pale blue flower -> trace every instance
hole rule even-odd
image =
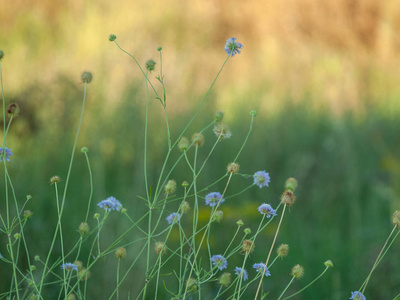
[[[221,255],[214,255],[211,257],[211,261],[212,261],[214,266],[216,266],[221,270],[227,268],[227,262],[226,258],[225,258]]]
[[[270,178],[269,173],[264,172],[266,171],[257,171],[253,176],[254,180],[254,184],[258,185],[261,189],[263,186],[267,186],[268,187],[270,180]]]
[[[262,205],[258,207],[258,211],[262,214],[266,214],[268,219],[269,218],[272,216],[277,216],[276,212],[269,204],[263,203]]]
[[[248,279],[248,274],[246,270],[239,267],[235,267],[235,271],[234,269],[236,275],[241,276],[242,276],[242,277],[244,281]]]
[[[14,155],[13,154],[9,148],[5,147],[0,147],[0,162],[2,162],[4,157],[5,157],[6,161],[10,161],[10,156]]]
[[[66,263],[62,265],[61,268],[61,269],[65,270],[64,269],[68,271],[72,271],[73,270],[78,271],[78,266],[72,263]]]
[[[122,205],[116,198],[111,196],[97,204],[100,208],[104,208],[106,210],[110,210],[108,211],[114,210],[119,211],[122,206]]]
[[[214,192],[207,194],[205,197],[206,205],[210,205],[208,206],[212,207],[218,204],[219,201],[220,205],[222,203],[226,200],[225,199],[221,199],[222,195],[220,193],[216,192]]]
[[[269,271],[267,267],[266,269],[265,263],[261,262],[259,263],[257,263],[253,265],[253,268],[257,270],[257,272],[263,273],[265,268],[265,274],[264,274],[267,278],[267,276],[271,276],[270,272]]]
[[[366,298],[362,293],[358,291],[355,291],[351,293],[351,297],[348,299],[361,300],[366,300]]]
[[[243,47],[242,43],[236,42],[236,38],[233,37],[228,39],[225,45],[225,51],[226,51],[228,55],[234,56],[237,53],[241,54],[240,53],[240,49],[244,48]]]
[[[168,224],[173,224],[171,223],[176,222],[180,220],[181,216],[181,214],[177,213],[173,213],[169,215],[166,219],[168,222]]]

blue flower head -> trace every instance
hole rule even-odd
[[[239,276],[243,276],[242,277],[244,281],[248,279],[248,274],[246,270],[239,267],[235,267],[235,274]]]
[[[171,224],[179,221],[181,217],[181,214],[177,213],[173,213],[169,215],[166,219],[168,222],[168,224]]]
[[[361,300],[366,300],[366,298],[362,293],[358,291],[355,291],[351,293],[351,297],[348,299]]]
[[[0,162],[2,162],[4,157],[7,160],[5,161],[10,161],[10,156],[14,155],[13,154],[9,148],[5,147],[0,147]]]
[[[219,201],[220,205],[222,203],[226,200],[225,199],[221,199],[222,195],[220,193],[216,192],[214,192],[207,194],[205,197],[206,205],[210,205],[208,206],[212,207],[218,204]]]
[[[240,49],[244,48],[243,47],[242,43],[236,42],[236,38],[233,37],[228,39],[225,45],[225,51],[226,51],[228,55],[234,56],[236,53],[240,54]]]
[[[221,255],[214,255],[211,257],[211,261],[212,261],[214,266],[216,266],[221,270],[227,268],[227,262],[226,258],[225,258]]]
[[[263,186],[267,186],[268,187],[270,180],[270,178],[269,173],[264,172],[266,171],[257,171],[253,176],[254,180],[254,184],[257,184],[261,189]]]
[[[267,218],[270,218],[272,216],[277,216],[276,212],[269,204],[263,203],[262,205],[258,207],[258,211],[262,214],[268,215],[267,216]]]
[[[104,208],[106,211],[109,210],[114,210],[118,211],[121,209],[122,205],[116,198],[111,196],[97,204],[100,208]]]
[[[73,270],[78,271],[78,266],[72,263],[66,263],[62,265],[61,268],[61,269],[65,270],[64,269],[68,271],[72,271]]]
[[[264,274],[267,278],[267,276],[271,276],[270,272],[269,271],[267,267],[266,269],[265,263],[261,262],[259,263],[257,263],[253,265],[253,268],[257,270],[257,272],[263,273],[265,268],[265,274]]]

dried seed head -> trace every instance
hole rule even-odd
[[[50,184],[54,184],[60,182],[61,180],[59,176],[54,176],[50,178]]]
[[[200,133],[196,133],[192,136],[192,140],[193,144],[200,147],[204,144],[205,140],[204,136]]]
[[[253,252],[255,247],[255,245],[254,241],[252,241],[247,239],[243,241],[242,247],[242,251],[245,253],[249,254]]]
[[[117,249],[115,252],[116,257],[120,259],[124,258],[125,257],[127,253],[125,248],[121,247],[122,248]]]
[[[229,165],[228,163],[227,170],[228,172],[233,174],[237,174],[239,171],[240,166],[239,165],[238,163],[230,163]]]
[[[166,245],[162,242],[156,242],[155,245],[155,251],[158,255],[162,254],[160,255],[166,254],[167,250]]]
[[[281,197],[281,202],[282,204],[286,204],[287,206],[291,206],[294,202],[296,198],[294,194],[291,190],[285,190]]]
[[[167,194],[171,194],[175,192],[176,190],[176,181],[174,180],[169,180],[165,186],[165,193]]]
[[[8,114],[13,117],[15,118],[16,117],[19,115],[20,111],[19,107],[17,103],[12,103],[8,106],[7,110]]]
[[[184,214],[189,212],[190,210],[190,206],[188,202],[186,201],[184,201],[181,206],[181,213]]]
[[[393,213],[392,220],[393,225],[398,227],[399,229],[400,227],[400,210],[397,210]]]
[[[289,251],[289,245],[286,244],[282,244],[278,247],[277,252],[278,256],[282,258],[287,256]]]
[[[188,148],[190,144],[189,140],[185,137],[181,137],[181,138],[178,143],[178,147],[180,151],[185,152]]]
[[[297,279],[300,279],[304,274],[304,268],[298,264],[299,265],[295,265],[292,269],[291,275]]]

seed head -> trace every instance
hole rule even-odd
[[[109,41],[111,41],[111,42],[116,40],[116,35],[112,34],[110,34],[109,37]]]
[[[223,212],[221,211],[215,211],[213,219],[213,221],[217,221],[215,222],[220,223],[223,217]]]
[[[82,269],[78,271],[78,277],[80,281],[86,281],[90,276],[91,275],[90,270],[85,269],[87,268],[82,268]]]
[[[115,252],[116,257],[120,259],[125,257],[127,253],[125,248],[121,247],[122,248],[117,249]]]
[[[153,60],[151,59],[147,61],[146,64],[146,69],[150,72],[154,70],[155,68],[156,62]]]
[[[19,115],[20,111],[19,107],[17,103],[12,103],[8,106],[7,111],[8,113],[10,117],[11,117],[11,116],[15,118],[16,117]]]
[[[89,232],[90,228],[88,224],[84,222],[82,222],[79,226],[79,233],[80,231],[81,235],[85,235]]]
[[[296,198],[294,194],[291,190],[285,190],[281,197],[281,202],[282,204],[286,204],[287,206],[291,206],[294,202]]]
[[[69,296],[65,299],[68,300],[76,300],[76,296],[73,294],[72,294],[68,295]]]
[[[205,139],[203,135],[200,133],[195,133],[192,137],[192,141],[195,146],[197,146],[201,147],[204,143]]]
[[[283,259],[284,256],[285,258],[288,254],[289,250],[289,245],[287,244],[282,244],[278,247],[277,252],[278,256]]]
[[[293,192],[295,191],[298,185],[297,180],[294,178],[290,178],[286,180],[285,187],[286,190],[289,190]]]
[[[50,183],[51,185],[57,183],[61,181],[61,180],[59,176],[54,176],[50,178]]]
[[[188,148],[190,144],[189,140],[185,137],[181,137],[181,138],[178,143],[178,147],[180,151],[185,152]]]
[[[223,273],[219,279],[219,284],[225,287],[228,287],[231,282],[231,274],[227,272],[226,272],[224,273]]]
[[[400,210],[396,210],[393,214],[392,219],[392,224],[395,226],[397,226],[397,228],[400,228]]]
[[[213,130],[217,137],[219,137],[219,140],[230,138],[232,135],[232,134],[228,126],[229,125],[227,125],[223,123],[218,123],[220,124],[215,125]]]
[[[160,255],[166,254],[167,250],[166,245],[162,242],[156,242],[155,245],[155,251],[158,255],[162,254]]]
[[[32,217],[33,213],[29,210],[25,210],[23,215],[25,219],[26,218],[27,219]]]
[[[184,201],[181,205],[181,213],[184,214],[189,212],[190,210],[190,206],[188,202],[186,201]]]
[[[175,192],[176,190],[176,181],[174,180],[169,180],[165,186],[165,193],[167,194],[171,194]]]
[[[227,170],[228,172],[233,174],[237,174],[239,172],[240,166],[238,163],[230,163],[229,165],[228,163]]]
[[[255,245],[254,241],[252,241],[247,239],[243,241],[242,247],[242,251],[245,253],[249,254],[253,252],[255,247]]]
[[[85,71],[84,73],[83,71],[81,78],[83,83],[89,83],[91,82],[93,77],[92,75],[93,74],[87,71]]]
[[[299,265],[295,265],[292,269],[291,275],[295,277],[296,279],[300,279],[304,274],[304,268],[298,264]]]

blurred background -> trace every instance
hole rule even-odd
[[[27,227],[27,238],[31,245],[31,256],[46,253],[56,222],[54,188],[47,183],[52,175],[59,175],[64,181],[79,117],[83,91],[80,75],[85,69],[93,72],[94,80],[88,87],[85,115],[77,149],[89,147],[95,188],[92,214],[99,211],[94,204],[112,195],[120,200],[134,219],[146,210],[138,196],[144,196],[143,144],[145,95],[144,79],[133,60],[108,41],[109,34],[114,33],[120,46],[134,55],[143,67],[149,58],[158,62],[152,81],[160,93],[162,88],[154,78],[160,72],[158,46],[163,46],[163,71],[167,92],[167,106],[173,139],[177,138],[210,86],[226,57],[224,46],[227,39],[233,36],[244,45],[243,52],[229,60],[196,120],[187,132],[188,137],[208,124],[216,111],[222,110],[234,136],[220,143],[199,181],[204,187],[224,175],[226,165],[233,160],[245,137],[250,123],[249,111],[254,109],[258,112],[251,137],[239,160],[242,173],[249,174],[265,169],[271,176],[270,188],[255,188],[223,204],[224,221],[217,225],[211,241],[218,253],[229,240],[236,221],[241,218],[254,232],[260,219],[257,207],[264,202],[277,206],[286,178],[294,176],[298,181],[297,200],[285,217],[277,243],[287,243],[291,246],[290,256],[274,265],[264,287],[270,293],[266,299],[276,299],[289,280],[291,267],[298,263],[305,267],[305,275],[290,288],[288,294],[298,290],[316,277],[324,268],[323,262],[330,258],[335,266],[311,288],[295,299],[346,299],[360,287],[391,230],[390,215],[400,207],[400,101],[400,7],[398,1],[350,0],[323,1],[309,0],[229,1],[225,0],[159,1],[98,0],[40,1],[3,1],[0,13],[0,48],[5,54],[2,64],[6,103],[18,102],[22,113],[12,124],[6,145],[14,152],[8,167],[20,203],[29,193],[33,198],[26,207],[35,213]],[[90,189],[88,172],[84,156],[77,150],[68,194],[63,229],[74,233],[66,237],[66,244],[72,246],[79,236],[76,230],[83,218]],[[393,299],[400,291],[400,241],[396,241],[370,280],[366,293],[368,299]],[[155,99],[150,105],[149,182],[154,187],[167,150],[166,132],[162,108]],[[88,288],[90,299],[107,299],[114,287],[117,260],[112,255],[93,269]],[[131,272],[120,293],[121,298],[134,297],[144,284],[142,265],[138,265]],[[265,259],[277,224],[261,234],[248,266]],[[129,222],[114,215],[106,228],[105,245],[129,226]],[[178,195],[182,194],[181,181],[191,179],[187,167],[181,163],[171,176],[178,182]],[[10,281],[8,267],[3,263],[0,269],[0,292],[7,291]],[[205,158],[215,139],[211,129],[205,132],[206,142],[200,153],[200,161]],[[251,181],[237,177],[226,193],[233,194],[247,186]],[[128,247],[125,271],[135,257],[136,247]],[[243,260],[243,256],[237,255],[229,263],[230,271]],[[217,293],[218,286],[210,283],[202,295]],[[0,252],[4,255],[6,238],[1,236]],[[252,296],[256,287],[252,285],[247,294]],[[48,289],[49,300],[56,296]],[[166,293],[159,299],[169,299]],[[216,186],[222,192],[223,184]]]

